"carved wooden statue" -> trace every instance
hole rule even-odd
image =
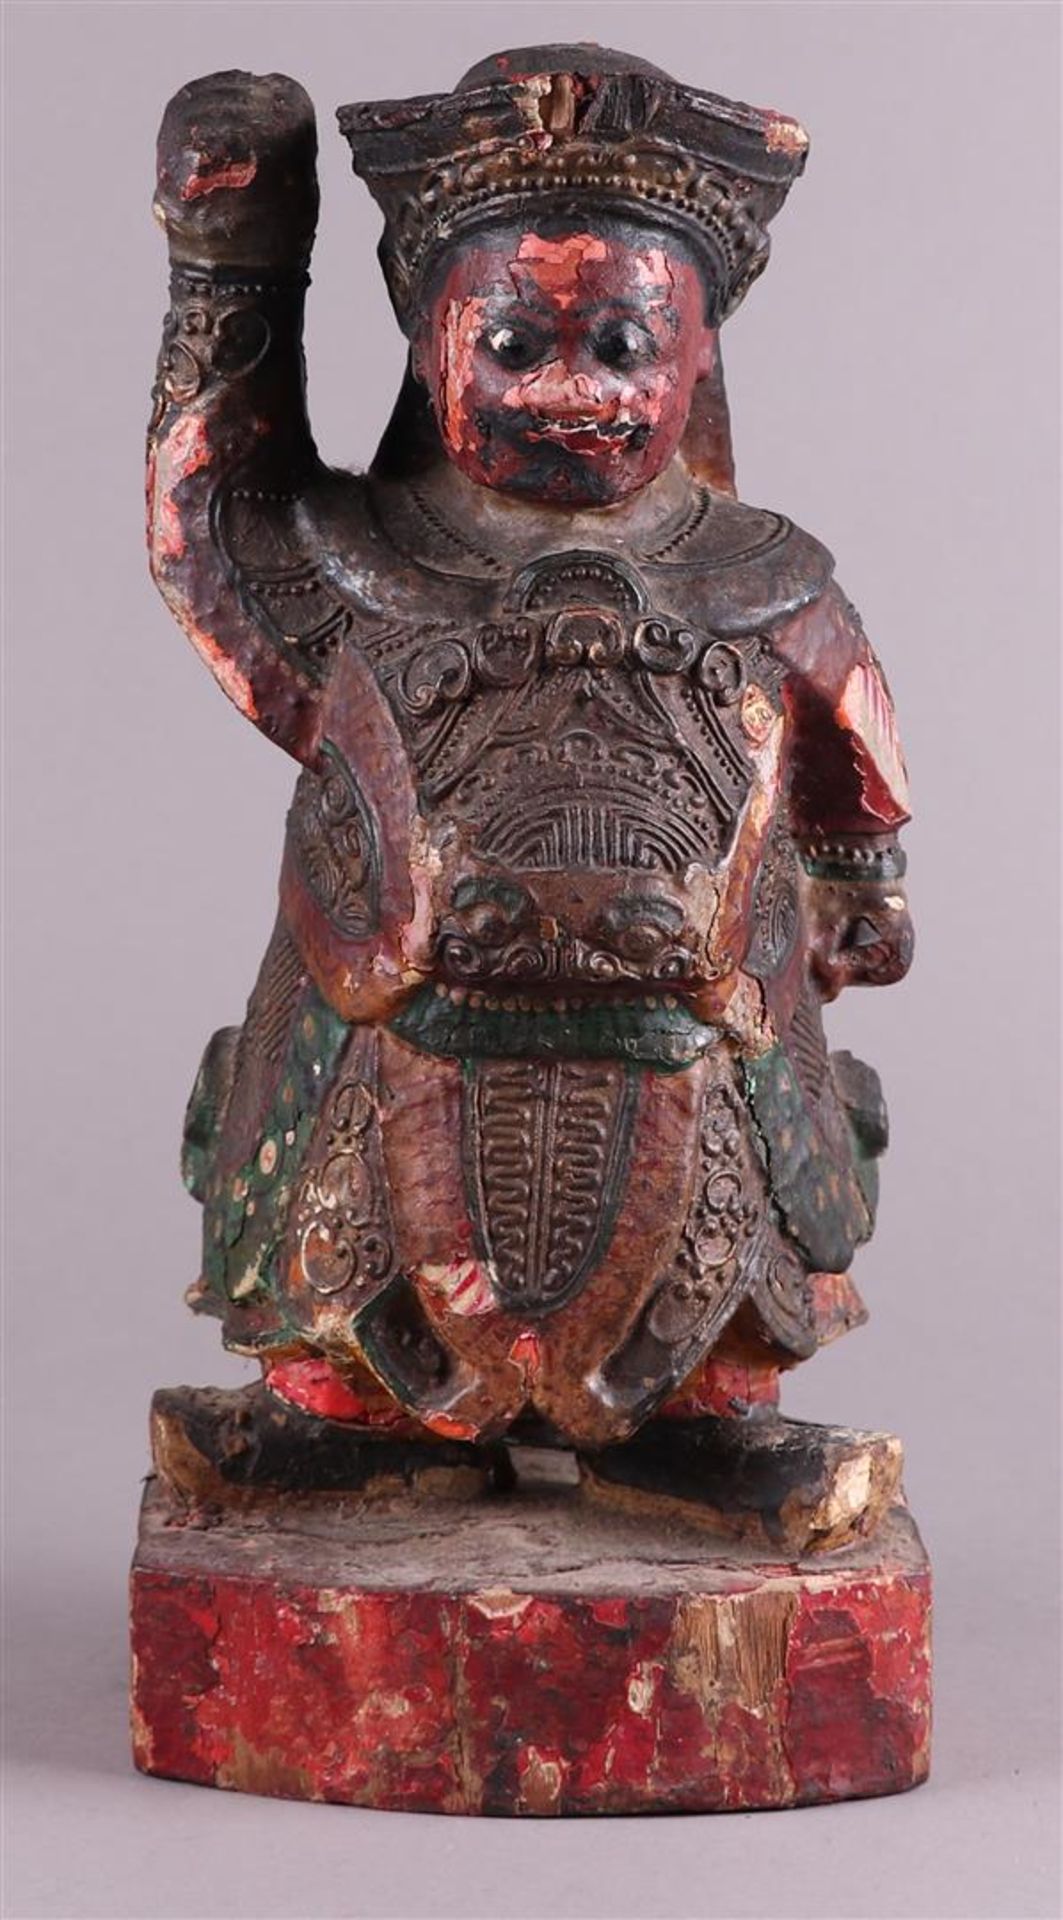
[[[897,981],[912,955],[898,831],[908,817],[904,768],[883,673],[823,546],[783,517],[736,501],[718,331],[768,262],[768,227],[806,161],[807,137],[796,121],[687,88],[634,57],[554,45],[493,56],[443,95],[340,109],[354,164],[383,211],[382,269],[411,354],[382,448],[364,476],[325,468],[307,424],[301,326],[317,207],[314,110],[300,86],[278,75],[214,74],[181,90],[162,121],[156,207],[174,270],[148,449],[151,570],[170,609],[237,708],[298,762],[274,929],[243,1021],[208,1044],[185,1121],[184,1179],[203,1210],[205,1250],[191,1305],[220,1319],[226,1347],[262,1363],[261,1385],[158,1393],[153,1412],[154,1465],[134,1583],[138,1762],[159,1773],[368,1804],[535,1811],[774,1805],[912,1785],[926,1770],[926,1566],[899,1492],[901,1449],[894,1437],[789,1422],[777,1410],[779,1375],[865,1316],[847,1269],[872,1228],[886,1115],[875,1071],[825,1044],[822,1006],[846,986]]]

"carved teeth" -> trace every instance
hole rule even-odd
[[[638,994],[615,998],[566,994],[556,996],[547,1001],[525,994],[500,997],[461,986],[436,983],[434,990],[437,997],[449,1001],[456,1007],[468,1006],[469,1010],[528,1014],[538,1016],[548,1011],[561,1015],[579,1012],[589,1007],[615,1014],[622,1010],[641,1011],[656,1011],[663,1008],[671,1012],[679,1010],[682,1003],[674,994]]]

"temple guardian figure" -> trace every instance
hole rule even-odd
[[[410,360],[381,449],[364,475],[330,469],[318,458],[306,411],[301,322],[317,211],[315,114],[303,89],[280,75],[214,74],[179,91],[161,124],[156,214],[168,240],[173,277],[149,434],[148,527],[152,573],[167,605],[233,704],[296,762],[276,921],[243,1021],[210,1039],[187,1111],[183,1177],[203,1212],[203,1257],[190,1305],[219,1319],[226,1347],[261,1363],[262,1382],[234,1392],[179,1388],[155,1396],[156,1473],[186,1514],[333,1492],[370,1518],[386,1502],[518,1500],[525,1449],[576,1456],[580,1510],[617,1526],[679,1524],[696,1539],[777,1561],[867,1549],[900,1497],[897,1439],[787,1420],[778,1410],[780,1375],[865,1317],[848,1269],[873,1228],[886,1114],[876,1073],[849,1053],[827,1052],[822,1008],[844,988],[900,980],[913,952],[899,833],[909,815],[905,770],[883,671],[824,546],[786,518],[736,499],[719,331],[768,263],[768,229],[805,164],[808,137],[794,120],[680,85],[646,62],[598,48],[548,46],[495,55],[442,95],[341,108],[339,126],[384,219],[379,257]],[[738,1802],[704,1792],[698,1804],[778,1804],[782,1788]],[[920,1776],[910,1751],[892,1785]]]

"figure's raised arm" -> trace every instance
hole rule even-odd
[[[228,72],[204,76],[181,89],[168,104],[160,129],[155,214],[167,235],[171,267],[171,303],[165,324],[148,439],[147,510],[151,572],[171,611],[237,707],[299,760],[313,759],[320,693],[331,653],[333,603],[319,610],[297,536],[299,499],[320,468],[306,414],[302,329],[303,305],[318,206],[315,112],[303,88],[284,76]]]

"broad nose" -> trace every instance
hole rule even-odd
[[[520,403],[552,418],[584,418],[602,408],[605,398],[600,384],[592,375],[571,369],[564,359],[557,357],[520,382]]]

